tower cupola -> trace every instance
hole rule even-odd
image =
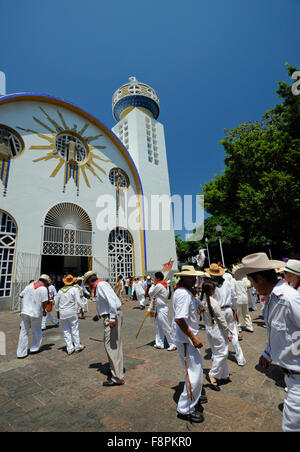
[[[148,85],[140,82],[134,77],[130,77],[129,82],[121,87],[114,93],[112,101],[112,111],[114,119],[118,122],[126,116],[131,111],[135,108],[139,109],[151,117],[157,119],[160,111],[158,95],[154,89]]]

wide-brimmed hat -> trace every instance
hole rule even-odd
[[[205,272],[206,272],[211,276],[223,276],[227,269],[222,267],[219,267],[218,264],[214,263],[212,263],[209,268],[205,268]]]
[[[64,278],[63,279],[63,283],[66,285],[72,285],[77,279],[78,278],[74,277],[70,274],[69,274]]]
[[[49,283],[50,285],[51,283],[52,282],[50,277],[46,274],[42,274],[39,278],[39,280],[43,280]]]
[[[175,273],[176,276],[184,277],[185,276],[202,276],[203,272],[195,270],[194,266],[185,265],[183,266],[182,267],[181,272]]]
[[[97,276],[97,273],[94,271],[89,271],[85,273],[83,278],[84,284],[86,283],[88,279],[92,276]]]
[[[285,272],[292,273],[296,275],[300,276],[300,261],[295,259],[292,259],[288,260],[284,269],[283,269]]]
[[[235,280],[240,280],[246,276],[257,272],[265,271],[273,269],[285,267],[286,263],[282,261],[276,260],[270,260],[266,253],[260,253],[255,253],[247,256],[242,259],[242,265],[235,271],[234,276]]]

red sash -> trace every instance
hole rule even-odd
[[[40,287],[45,287],[44,283],[40,281],[36,281],[32,284],[34,285],[34,289],[38,289]]]
[[[105,280],[103,280],[99,278],[100,279],[98,279],[93,283],[92,290],[95,297],[96,293],[97,286],[99,282],[103,282]]]
[[[36,281],[33,283],[34,289],[37,289],[41,287],[45,287],[47,289],[48,297],[48,301],[49,303],[50,296],[49,292],[49,288],[45,286],[43,282],[41,281]]]
[[[156,285],[160,284],[163,285],[168,291],[168,287],[165,281],[163,280],[164,281],[160,281],[155,284]]]

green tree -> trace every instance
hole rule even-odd
[[[225,168],[224,173],[202,186],[205,197],[205,210],[213,216],[205,222],[205,236],[210,226],[217,222],[223,225],[225,234],[222,241],[249,252],[261,250],[266,246],[266,241],[270,240],[277,253],[282,257],[284,253],[297,252],[299,247],[300,211],[300,185],[299,181],[300,169],[300,96],[293,96],[290,85],[280,81],[277,93],[283,99],[282,103],[265,113],[261,122],[247,122],[230,131],[225,130],[226,136],[221,142],[225,151]],[[288,65],[288,71],[290,76],[296,69]]]

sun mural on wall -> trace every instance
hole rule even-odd
[[[103,182],[97,173],[99,171],[106,175],[106,171],[102,167],[98,165],[97,160],[105,162],[113,162],[99,156],[97,152],[106,148],[106,146],[89,144],[100,138],[103,134],[92,136],[83,136],[90,124],[86,123],[79,131],[75,123],[72,128],[67,124],[65,119],[61,112],[57,111],[60,120],[60,124],[54,119],[41,107],[39,107],[48,122],[48,124],[33,116],[34,121],[51,134],[47,135],[30,129],[25,129],[21,127],[17,127],[18,129],[35,134],[47,142],[47,144],[35,145],[30,146],[30,150],[50,150],[45,156],[33,160],[34,162],[45,161],[55,159],[59,162],[49,177],[55,177],[62,168],[64,172],[63,194],[65,193],[67,184],[70,179],[73,179],[77,188],[77,197],[79,194],[79,188],[80,176],[82,175],[87,186],[91,187],[88,177],[90,173],[101,182]]]

